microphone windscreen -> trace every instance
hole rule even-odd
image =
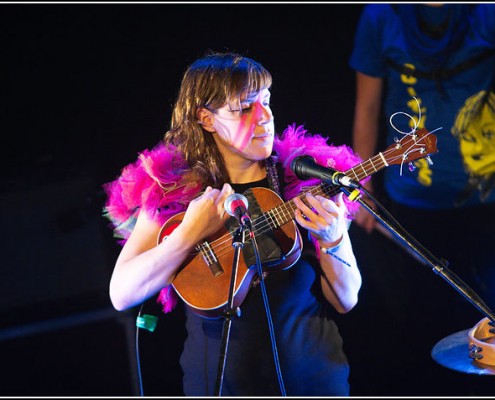
[[[238,193],[235,193],[228,196],[224,203],[224,208],[227,213],[232,216],[235,216],[235,211],[237,207],[242,206],[247,210],[248,208],[248,202],[247,198],[243,195]]]

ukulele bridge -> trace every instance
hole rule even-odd
[[[220,275],[224,273],[224,271],[215,255],[213,250],[208,242],[204,242],[202,245],[198,246],[198,250],[202,255],[204,260],[212,273],[215,277]]]

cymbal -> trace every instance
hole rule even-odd
[[[439,341],[432,349],[431,354],[433,359],[442,366],[458,371],[470,374],[487,375],[495,375],[495,366],[483,364],[469,357],[468,353],[469,339],[468,334],[471,329],[467,329],[448,336]]]

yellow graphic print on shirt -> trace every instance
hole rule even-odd
[[[452,134],[459,139],[461,152],[466,170],[470,177],[470,185],[480,190],[482,199],[487,197],[494,184],[495,176],[495,92],[480,91],[466,100],[463,106],[459,111],[451,131]]]
[[[427,118],[427,112],[426,107],[423,106],[421,98],[417,94],[414,86],[417,82],[417,78],[406,74],[401,74],[400,77],[402,83],[406,85],[407,94],[412,98],[407,103],[407,107],[413,114],[408,126],[412,129],[419,129],[424,128]],[[419,159],[414,162],[414,167],[418,169],[417,180],[423,186],[432,186],[432,170],[428,162],[424,159]],[[415,71],[415,65],[407,63],[403,65]],[[419,118],[420,114],[422,118]]]

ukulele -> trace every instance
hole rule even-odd
[[[219,317],[227,304],[234,254],[232,239],[237,224],[231,225],[230,229],[227,225],[202,242],[197,244],[178,270],[171,284],[179,296],[195,313],[208,318]],[[275,241],[281,251],[281,257],[267,260],[260,256],[264,274],[269,271],[287,269],[294,265],[300,257],[302,246],[302,240],[295,221],[294,212],[297,207],[292,200],[285,202],[273,191],[266,188],[259,187],[248,189],[249,195],[255,199],[258,215],[251,213],[252,229],[257,242],[264,235]],[[345,175],[358,182],[389,165],[409,163],[437,152],[435,136],[423,128],[410,135],[406,135],[382,152],[346,171]],[[246,262],[246,258],[239,255],[233,302],[234,309],[243,302],[250,288],[259,278],[256,263]],[[340,190],[338,186],[321,182],[299,194],[298,197],[302,199],[307,192],[329,198],[337,194]],[[161,243],[181,222],[185,211],[172,217],[164,223],[158,234],[157,243]],[[250,244],[250,237],[244,242],[243,253]]]

